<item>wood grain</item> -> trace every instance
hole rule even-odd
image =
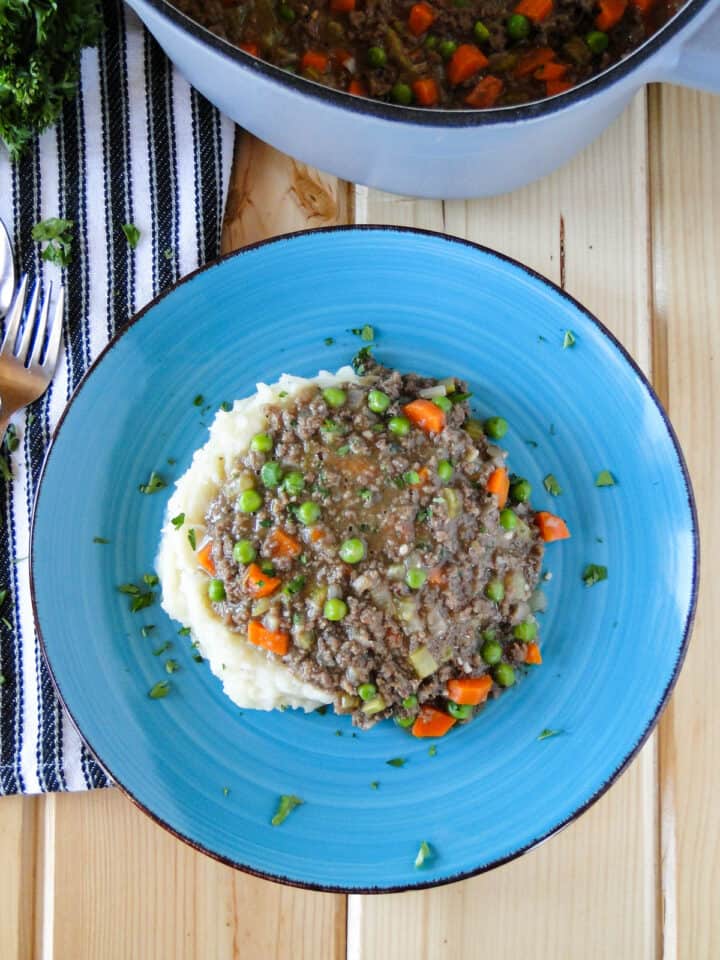
[[[654,326],[656,344],[666,346],[660,386],[685,452],[697,498],[705,573],[691,646],[675,693],[661,725],[660,778],[663,869],[663,917],[667,959],[708,960],[720,957],[720,773],[720,660],[716,652],[720,596],[712,584],[713,568],[720,551],[720,504],[716,491],[720,468],[720,227],[720,185],[717,166],[720,153],[720,98],[663,86],[652,91],[651,121],[653,242],[655,291]]]
[[[350,897],[347,952],[351,960],[367,960],[380,954],[387,942],[391,954],[401,952],[430,960],[479,954],[513,960],[562,958],[654,960],[659,951],[657,924],[658,839],[655,741],[654,737],[619,782],[590,812],[556,838],[521,859],[487,875],[443,889],[393,897]],[[514,256],[567,287],[619,335],[641,365],[648,369],[650,358],[649,233],[645,96],[641,93],[613,129],[561,172],[510,196],[465,203],[416,202],[361,190],[356,211],[369,220],[423,226],[470,238]]]
[[[36,820],[40,800],[32,797],[0,797],[0,942],[2,946],[0,954],[8,959],[29,960],[33,957],[34,927],[35,910],[34,903],[36,884],[41,883],[42,877],[37,870],[37,841]]]

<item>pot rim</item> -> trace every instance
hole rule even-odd
[[[604,89],[618,83],[652,57],[703,10],[718,0],[690,0],[663,26],[625,58],[567,92],[522,105],[481,110],[458,110],[406,107],[352,95],[293,74],[246,53],[193,20],[166,0],[130,0],[130,4],[147,3],[158,13],[191,35],[200,42],[215,49],[244,68],[255,71],[272,83],[349,112],[388,121],[422,127],[451,128],[476,127],[538,119],[575,105]]]

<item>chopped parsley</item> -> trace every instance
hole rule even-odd
[[[434,743],[428,748],[428,756],[433,757],[437,755],[437,747]]]
[[[546,490],[553,496],[558,496],[563,492],[557,480],[553,474],[549,474],[544,477],[543,484]]]
[[[130,604],[130,612],[137,612],[150,606],[155,602],[155,594],[150,591],[142,592],[132,598]]]
[[[222,789],[223,796],[227,797],[228,796],[230,792],[230,788],[226,786],[225,785]]]
[[[172,248],[168,247],[163,251],[163,255],[166,260],[170,260],[174,257],[174,252]]]
[[[544,728],[537,737],[538,741],[544,740],[558,735],[563,731],[556,729]]]
[[[167,484],[161,476],[156,472],[152,470],[148,482],[145,484],[140,484],[138,488],[141,493],[146,494],[152,494],[165,488]]]
[[[170,520],[172,524],[175,529],[179,529],[184,524],[185,520],[185,513],[180,513]]]
[[[356,353],[351,362],[354,372],[359,376],[364,375],[367,371],[369,363],[372,359],[371,346],[367,346],[362,348]]]
[[[179,669],[179,665],[177,661],[173,659],[168,659],[165,663],[165,669],[168,674],[173,674]]]
[[[608,571],[606,566],[593,564],[588,564],[582,574],[582,579],[586,586],[586,587],[590,587],[597,583],[608,579]]]
[[[4,457],[0,456],[0,476],[6,481],[12,480],[12,472],[8,463]]]
[[[72,259],[72,229],[74,225],[74,221],[58,218],[50,218],[36,224],[32,229],[32,239],[38,242],[47,244],[42,253],[42,259],[62,267],[67,267]]]
[[[343,734],[342,730],[338,729],[336,729],[334,733],[335,736],[341,737],[344,735]]]
[[[526,445],[527,445],[533,448],[537,448],[538,447],[538,443],[536,441],[528,439],[529,440],[525,440]]]
[[[614,486],[616,482],[612,473],[606,469],[598,473],[595,482],[595,486],[599,487]]]
[[[160,646],[153,650],[153,656],[159,656],[165,652],[172,647],[172,641],[164,641]]]
[[[148,637],[155,629],[155,625],[150,624],[142,627],[141,630],[141,636],[144,638]]]
[[[194,653],[192,656],[193,661],[197,663],[202,663],[203,659],[202,655],[198,653]]]
[[[470,399],[474,395],[470,392],[454,392],[449,395],[449,400],[454,406]]]
[[[159,681],[149,690],[148,695],[151,699],[157,699],[164,698],[169,693],[170,687],[170,682],[166,680]]]
[[[126,583],[118,586],[119,592],[130,595],[136,595],[140,593],[140,589],[137,585],[130,583]]]
[[[432,849],[426,841],[422,841],[415,859],[414,864],[416,868],[422,867],[426,860],[432,856]]]
[[[432,507],[425,507],[418,510],[416,517],[417,522],[427,522],[432,516]]]
[[[153,574],[143,574],[143,582],[149,586],[154,586],[159,583],[159,579],[157,575]]]
[[[136,248],[141,235],[140,230],[133,224],[129,223],[121,224],[121,228],[127,240],[128,244],[133,251]]]
[[[367,505],[371,501],[373,496],[372,491],[366,488],[362,488],[364,489],[359,490],[358,494],[363,503]]]
[[[344,445],[337,448],[336,453],[339,456],[345,456],[350,450],[350,445]]]
[[[345,426],[330,419],[326,419],[323,423],[320,429],[324,432],[330,434],[341,434],[346,432]]]
[[[8,452],[13,453],[18,449],[20,442],[15,425],[11,423],[7,426],[4,442]]]
[[[272,520],[268,519],[265,519],[260,521],[260,526],[266,528],[271,527],[272,525]]]
[[[287,398],[285,397],[289,396],[287,391],[280,391],[277,396],[281,399]]]
[[[324,338],[324,345],[329,347],[333,345],[335,341],[334,338],[329,336],[329,337]]]
[[[185,627],[180,628],[178,631],[178,635],[185,636],[186,636],[190,635],[191,631],[190,627],[185,626]]]
[[[370,324],[365,324],[363,327],[351,329],[351,333],[360,337],[363,341],[370,342],[374,340],[374,329]]]
[[[400,768],[404,766],[406,762],[406,759],[401,757],[396,757],[386,761],[386,764],[396,768]]]
[[[276,812],[270,821],[273,826],[278,826],[282,824],[288,816],[297,806],[302,805],[304,801],[300,798],[294,795],[281,795]]]
[[[196,536],[195,529],[191,527],[188,531],[187,535],[188,541],[192,549],[196,551]]]
[[[303,575],[298,575],[291,580],[284,586],[282,591],[285,595],[294,596],[302,590],[306,582],[306,577]]]
[[[199,394],[194,397],[193,401],[193,405],[198,407],[202,407],[204,400],[204,396],[201,394]]]
[[[220,405],[220,409],[224,412],[230,412],[232,409],[232,404],[228,401],[223,401]]]
[[[0,590],[0,606],[1,608],[6,599],[8,594],[8,590],[5,588],[1,589]]]
[[[570,348],[574,346],[576,342],[576,338],[572,330],[566,330],[564,334],[563,343],[562,345],[564,349]]]
[[[315,712],[320,715],[323,716],[327,713],[327,705],[322,704],[318,707]]]
[[[102,537],[96,536],[97,537],[93,537],[93,543],[105,545],[110,543],[111,542],[107,539]]]
[[[377,790],[379,786],[379,781],[373,781],[369,784],[371,788]]]

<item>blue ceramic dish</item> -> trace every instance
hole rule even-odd
[[[426,886],[466,877],[514,857],[567,824],[603,793],[633,757],[657,721],[683,660],[695,606],[698,547],[692,492],[678,443],[654,393],[625,352],[595,318],[549,282],[489,250],[436,235],[384,228],[308,232],[246,249],[189,277],[149,307],[112,343],[81,384],[56,433],[41,482],[32,535],[32,574],[36,616],[57,688],[79,729],[110,774],[143,809],[182,839],[233,865],[273,879],[325,889],[381,891]],[[307,376],[346,363],[361,344],[349,331],[370,321],[378,331],[376,353],[386,364],[436,375],[456,374],[470,382],[478,415],[502,413],[512,425],[506,438],[512,468],[534,484],[534,505],[566,516],[574,537],[547,548],[549,610],[543,621],[544,662],[473,722],[438,741],[436,754],[389,722],[355,735],[347,719],[295,712],[239,712],[158,605],[134,614],[116,586],[152,570],[168,490],[145,496],[137,488],[156,469],[169,481],[184,472],[219,403],[252,393],[256,379],[274,381],[283,370]],[[165,700],[151,700],[147,691],[167,674],[153,648],[167,639],[180,666]],[[269,824],[280,794],[296,794],[305,801],[279,828]],[[581,574],[588,563],[607,565],[608,580],[586,588]],[[553,472],[564,490],[557,499],[544,492],[541,478]],[[615,487],[597,488],[594,476],[606,468],[618,478]],[[420,870],[413,863],[423,839],[435,854]],[[575,346],[562,349],[565,330],[575,332]],[[152,637],[141,637],[141,626],[156,624]],[[200,393],[212,410],[193,404]],[[561,732],[538,740],[545,728]]]

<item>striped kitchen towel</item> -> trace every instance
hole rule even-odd
[[[28,556],[29,530],[34,493],[52,430],[82,375],[113,334],[145,303],[177,279],[218,254],[224,204],[232,155],[234,127],[180,77],[132,13],[118,0],[104,0],[106,31],[98,49],[84,51],[79,96],[66,107],[61,122],[43,135],[33,149],[14,167],[0,147],[0,215],[13,239],[18,267],[46,285],[61,278],[57,267],[42,260],[38,246],[30,237],[34,223],[57,216],[74,221],[72,259],[62,278],[66,286],[64,350],[54,381],[45,395],[14,418],[19,444],[14,451],[2,450],[13,476],[0,481],[0,786],[0,794],[77,790],[108,785],[108,778],[85,748],[58,702],[36,638],[29,594]],[[132,250],[121,225],[134,224],[141,232],[136,248]],[[68,590],[81,589],[68,570]]]

